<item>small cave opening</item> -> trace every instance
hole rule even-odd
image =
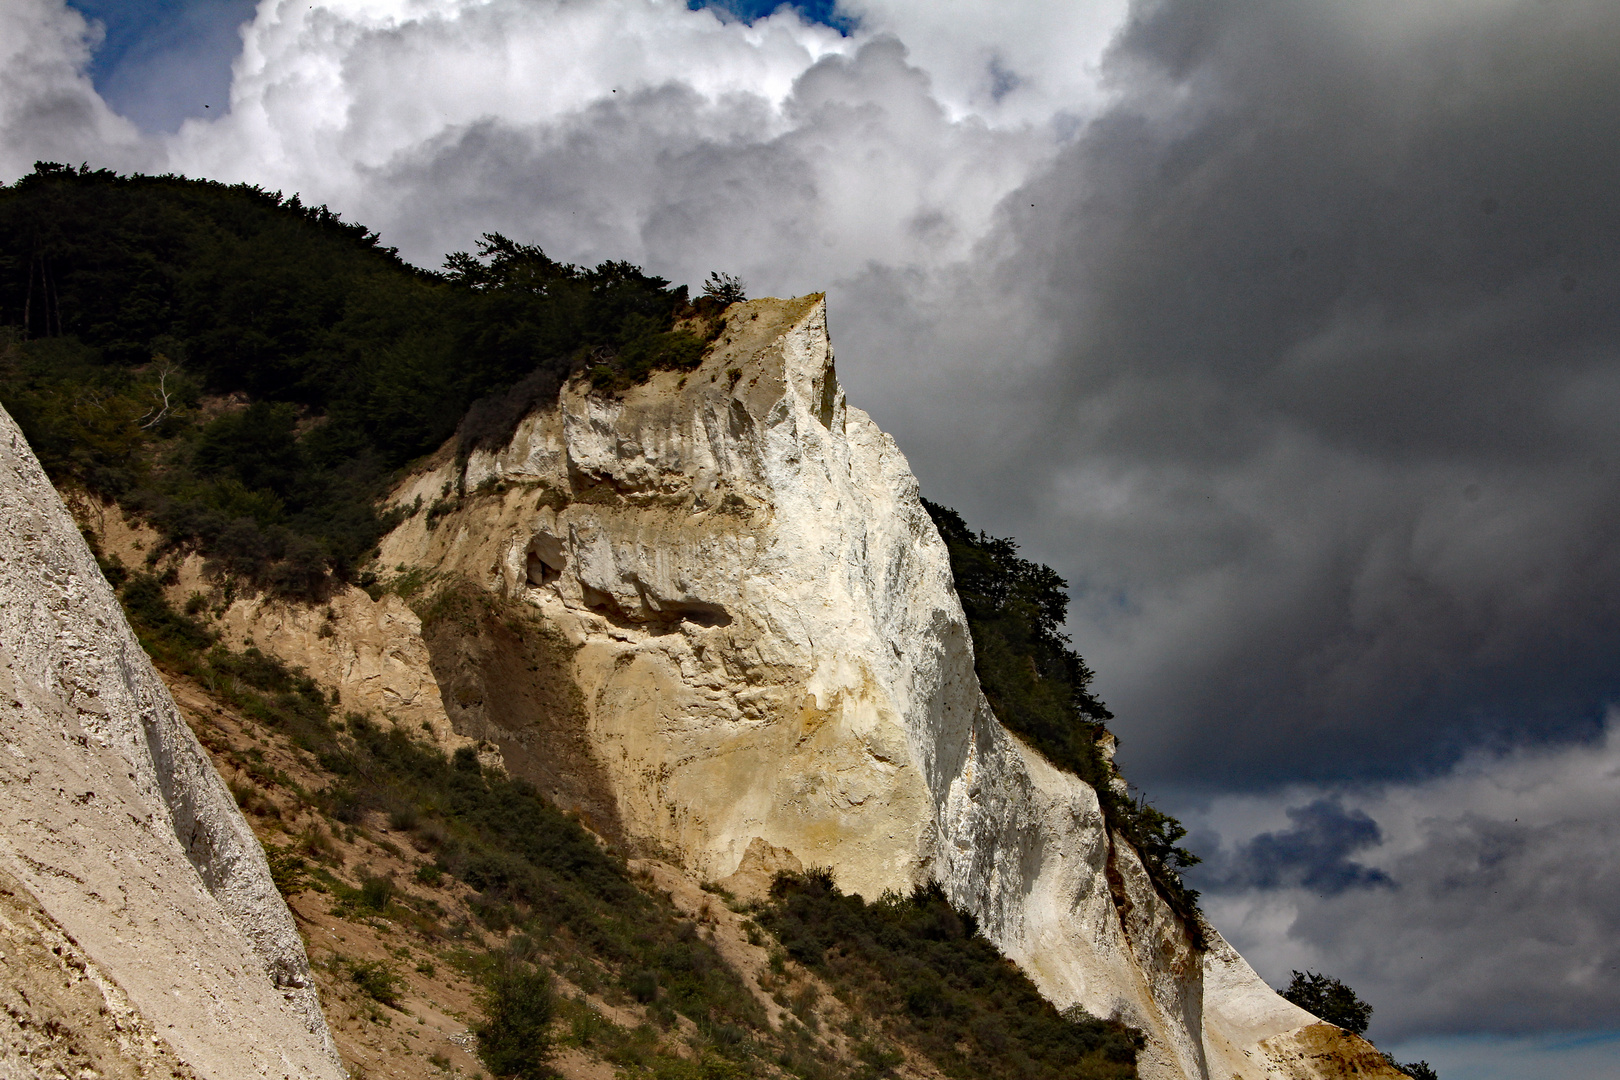
[[[543,533],[535,536],[530,542],[526,556],[526,573],[529,584],[536,586],[548,585],[559,579],[566,564],[566,558],[561,541],[555,537]]]
[[[586,583],[582,583],[583,600],[586,607],[608,617],[613,620],[621,620],[623,616],[620,606],[612,594],[594,587]]]

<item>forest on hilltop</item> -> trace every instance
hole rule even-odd
[[[6,403],[50,473],[142,514],[174,545],[199,549],[236,580],[289,597],[317,600],[337,582],[354,582],[387,525],[376,504],[394,470],[439,446],[462,426],[467,441],[486,438],[581,371],[606,391],[632,384],[657,368],[695,366],[715,331],[720,304],[617,260],[586,269],[550,259],[540,248],[488,233],[475,253],[450,253],[439,271],[413,267],[366,229],[328,210],[251,186],[44,164],[0,192],[0,371]]]

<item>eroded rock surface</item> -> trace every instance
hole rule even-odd
[[[316,997],[302,943],[270,875],[263,851],[129,629],[116,600],[71,519],[10,417],[0,410],[0,788],[0,873],[8,936],[23,943],[0,962],[14,988],[26,977],[48,987],[58,975],[27,960],[41,940],[70,951],[73,972],[57,995],[38,998],[43,1015],[63,1010],[56,1024],[93,1051],[145,1039],[138,1055],[176,1076],[337,1078],[343,1075]],[[49,1058],[49,1049],[28,1043],[28,1024],[14,1017],[19,1029],[5,1034],[7,1060],[22,1075]],[[81,1013],[89,1027],[71,1027]]]
[[[942,542],[919,501],[916,482],[896,445],[846,399],[836,379],[821,297],[733,305],[723,338],[695,372],[663,373],[615,398],[565,386],[555,407],[528,416],[503,448],[440,462],[403,483],[393,499],[414,514],[385,541],[381,563],[468,583],[539,617],[567,643],[597,799],[629,842],[670,854],[703,878],[762,877],[766,861],[833,867],[841,886],[871,897],[935,877],[1056,1004],[1123,1019],[1148,1033],[1141,1075],[1160,1078],[1297,1077],[1310,1042],[1313,1076],[1365,1074],[1361,1039],[1316,1054],[1312,1017],[1277,996],[1212,929],[1204,952],[1154,891],[1133,850],[1110,837],[1093,790],[1020,744],[994,718],[974,678],[971,643]],[[516,730],[487,728],[511,760]],[[436,654],[435,671],[455,667]]]

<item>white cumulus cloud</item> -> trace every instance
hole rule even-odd
[[[93,47],[99,39],[94,27],[58,0],[10,0],[0,7],[0,174],[7,182],[31,170],[36,159],[78,163],[92,158],[98,166],[133,164],[142,160],[138,128],[109,109],[85,73]]]

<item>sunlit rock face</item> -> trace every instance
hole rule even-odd
[[[1133,850],[1110,840],[1094,790],[1022,745],[993,717],[974,676],[972,645],[947,558],[902,453],[838,387],[821,296],[733,305],[720,341],[696,371],[663,373],[617,397],[575,382],[488,447],[452,454],[404,482],[392,500],[411,516],[384,541],[381,565],[475,583],[557,637],[551,663],[564,666],[576,692],[564,703],[578,748],[571,776],[590,775],[590,796],[571,799],[600,830],[634,847],[667,854],[706,879],[735,873],[750,848],[834,871],[842,888],[873,897],[935,878],[1057,1005],[1124,1019],[1149,1035],[1140,1070],[1146,1078],[1350,1076],[1351,1056],[1307,1055],[1290,1041],[1314,1019],[1276,996],[1212,930],[1208,951],[1196,951],[1184,926],[1155,893]],[[505,705],[546,662],[512,663],[494,646],[453,661],[434,656],[446,711],[464,736],[475,723],[516,772],[538,759],[524,722]]]
[[[8,995],[0,1025],[0,1075],[21,1077],[63,1075],[52,1055],[65,1046],[77,1047],[72,1075],[337,1078],[344,1075],[317,1000],[304,948],[257,841],[133,634],[81,535],[9,415],[0,410],[0,787],[0,984]]]

